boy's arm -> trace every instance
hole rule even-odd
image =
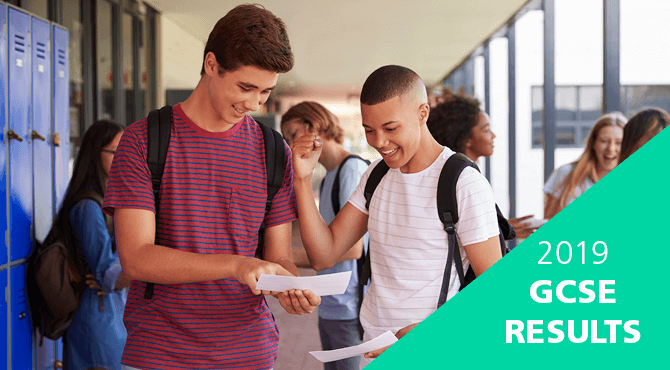
[[[333,266],[356,242],[362,238],[367,230],[367,220],[368,216],[349,203],[344,206],[328,226],[319,213],[312,193],[311,176],[322,149],[320,139],[313,133],[294,139],[293,151],[294,189],[296,196],[302,240],[313,268],[317,270],[322,270]]]
[[[290,272],[295,276],[299,276],[299,272],[296,266],[291,259],[291,222],[281,224],[269,227],[265,230],[264,253],[264,259],[270,262],[274,262],[280,265]],[[312,313],[321,302],[321,298],[308,290],[293,290],[288,292],[283,292],[276,295],[280,303],[285,310],[292,314],[297,314]]]
[[[115,232],[119,257],[124,271],[131,279],[162,284],[182,284],[222,279],[236,279],[241,283],[249,286],[254,294],[270,294],[270,292],[256,290],[256,284],[261,274],[286,275],[292,275],[286,269],[278,264],[265,261],[256,258],[225,254],[204,254],[188,252],[154,244],[155,232],[155,216],[153,212],[144,209],[118,208],[114,212],[115,224]]]
[[[299,267],[308,268],[312,268],[312,266],[306,251],[304,248],[302,241],[298,222],[294,222],[292,232],[292,246],[291,250],[292,254],[292,261]],[[362,257],[363,251],[363,245],[364,241],[362,237],[358,242],[343,255],[336,263],[352,260],[356,260]]]

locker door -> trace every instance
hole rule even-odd
[[[8,103],[9,129],[8,133],[9,145],[9,193],[10,257],[12,261],[27,257],[31,247],[31,233],[33,204],[32,197],[32,178],[30,136],[31,77],[30,72],[31,63],[30,40],[30,16],[13,8],[8,9],[8,56]]]
[[[62,203],[69,181],[70,138],[69,129],[69,57],[68,53],[69,47],[69,32],[54,24],[52,33],[53,47],[53,126],[54,137],[53,135],[54,180],[55,204],[54,209],[57,211]]]
[[[25,287],[25,263],[11,268],[10,284],[11,288],[10,308],[11,352],[11,369],[16,370],[30,370],[33,366],[31,324],[28,317],[28,310]]]
[[[4,189],[0,198],[0,265],[8,263],[7,255],[6,232],[8,223],[7,220],[7,196],[6,191],[7,163],[6,148],[7,150],[7,138],[4,134],[7,122],[6,108],[7,104],[7,45],[7,9],[5,5],[0,4],[0,128],[2,128],[3,134],[2,140],[0,140],[0,189]]]
[[[31,134],[33,158],[33,167],[34,221],[34,236],[36,240],[43,241],[46,237],[51,225],[53,217],[52,160],[52,152],[50,143],[51,129],[51,47],[50,32],[51,26],[48,22],[32,17],[32,24],[32,129]]]

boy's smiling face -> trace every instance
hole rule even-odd
[[[373,105],[361,104],[362,119],[368,144],[376,149],[390,168],[398,168],[404,173],[418,172],[424,168],[416,168],[413,162],[421,162],[416,155],[420,148],[422,132],[421,128],[425,123],[428,115],[429,109],[427,104],[410,96],[398,96],[384,102]]]

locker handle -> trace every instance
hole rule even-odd
[[[61,144],[60,134],[58,133],[54,133],[53,136],[53,142],[54,146],[60,146]]]
[[[46,141],[46,139],[37,132],[38,131],[32,130],[31,136],[33,140],[38,139],[36,140]]]
[[[8,137],[10,140],[13,139],[17,140],[20,142],[24,141],[23,140],[23,138],[17,134],[14,130],[8,130],[7,135],[8,133]]]

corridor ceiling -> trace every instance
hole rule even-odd
[[[510,18],[528,0],[341,0],[335,1],[257,0],[286,23],[296,64],[291,72],[280,77],[277,88],[282,94],[297,95],[354,95],[358,94],[366,77],[378,67],[388,64],[398,64],[411,68],[420,75],[429,86],[437,83],[478,45]],[[244,2],[225,0],[148,0],[148,4],[153,5],[166,17],[205,43],[214,24],[233,7]]]

